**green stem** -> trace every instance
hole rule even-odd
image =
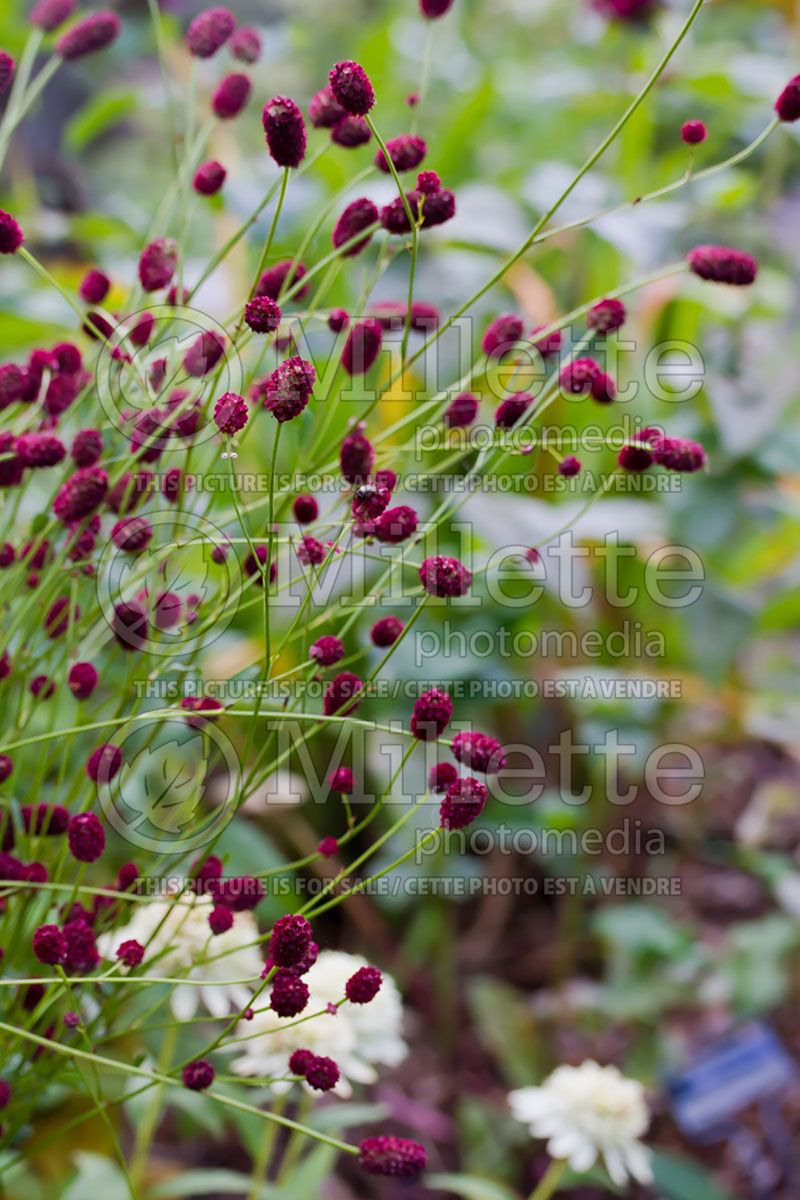
[[[559,1185],[567,1166],[567,1162],[560,1160],[553,1160],[544,1175],[529,1196],[528,1200],[548,1200],[558,1189]]]

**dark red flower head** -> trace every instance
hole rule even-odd
[[[24,237],[21,227],[12,215],[5,211],[0,209],[0,254],[14,254],[23,243]]]
[[[706,465],[706,456],[704,448],[699,444],[688,439],[660,437],[651,440],[652,454],[653,460],[659,465],[673,471],[689,473],[699,471]]]
[[[402,173],[416,168],[423,160],[427,152],[427,146],[424,139],[415,135],[400,135],[387,141],[386,146],[391,162],[397,173]],[[379,150],[374,161],[379,170],[386,174],[390,174],[390,168],[383,151]]]
[[[419,0],[420,10],[423,16],[430,20],[439,18],[446,14],[452,6],[454,0]]]
[[[294,1051],[290,1056],[288,1062],[290,1072],[295,1075],[304,1076],[307,1068],[309,1064],[315,1057],[312,1051],[300,1048]]]
[[[437,555],[425,559],[419,570],[419,577],[424,590],[429,594],[439,597],[459,597],[467,594],[472,582],[472,573],[456,559],[448,556]]]
[[[316,377],[316,373],[312,364],[297,355],[286,360],[277,367],[266,380],[264,386],[264,406],[281,423],[294,419],[302,413],[308,404]]]
[[[591,392],[593,386],[602,373],[599,365],[593,358],[579,358],[565,364],[560,373],[560,386],[565,393],[576,395],[585,395]]]
[[[363,116],[371,110],[375,103],[375,92],[365,70],[356,62],[348,60],[334,65],[330,72],[329,81],[334,97],[346,112],[355,116]]]
[[[214,1082],[215,1074],[214,1067],[207,1060],[196,1060],[185,1065],[182,1071],[183,1084],[188,1090],[201,1091],[206,1089]]]
[[[279,1017],[289,1018],[299,1015],[307,1006],[310,995],[307,984],[292,971],[282,969],[277,971],[273,981],[270,996],[270,1005]]]
[[[32,943],[33,951],[38,960],[46,965],[56,965],[62,963],[66,956],[67,945],[64,935],[57,925],[49,924],[38,927],[34,933]]]
[[[580,461],[577,457],[571,455],[566,457],[558,464],[557,471],[558,475],[566,478],[570,478],[578,475],[582,469],[582,465]]]
[[[345,111],[334,97],[330,87],[326,86],[314,95],[309,105],[309,120],[314,128],[331,128],[338,124],[346,115]]]
[[[466,827],[479,817],[485,805],[488,794],[485,785],[472,777],[458,778],[447,789],[440,807],[440,825],[445,829],[454,830]]]
[[[31,11],[29,19],[31,24],[46,32],[52,32],[60,25],[71,16],[76,6],[76,0],[38,0]]]
[[[293,503],[293,513],[296,521],[302,525],[311,523],[316,520],[319,514],[319,506],[314,496],[307,494],[299,494],[295,499]]]
[[[758,269],[756,260],[748,254],[737,249],[716,245],[701,245],[692,249],[686,257],[691,271],[705,280],[739,286],[747,286],[754,282]]]
[[[63,461],[66,456],[66,448],[60,438],[54,435],[45,433],[30,433],[21,435],[17,440],[15,449],[19,460],[28,468],[45,468],[54,466]]]
[[[358,676],[351,672],[342,672],[326,684],[323,699],[323,709],[326,716],[337,714],[347,715],[355,711],[363,698],[364,687],[363,683]]]
[[[505,758],[500,742],[493,737],[476,731],[462,731],[454,736],[452,748],[455,759],[469,768],[486,774],[495,773],[505,766]]]
[[[90,779],[102,783],[107,783],[117,774],[122,764],[122,752],[120,748],[110,743],[105,743],[95,748],[87,760],[86,771]]]
[[[256,29],[249,27],[240,27],[235,30],[230,40],[230,50],[233,57],[240,61],[248,63],[254,63],[260,58],[262,47],[261,37]]]
[[[458,769],[448,762],[442,762],[434,765],[429,772],[428,781],[428,788],[435,793],[445,793],[449,786],[458,779]]]
[[[617,462],[621,469],[634,473],[641,473],[650,467],[653,462],[653,454],[643,446],[625,445],[620,449]]]
[[[79,21],[63,34],[56,44],[55,52],[68,61],[76,60],[84,56],[104,49],[115,41],[121,30],[121,23],[116,13],[108,11],[91,14]]]
[[[53,505],[53,511],[63,524],[71,524],[81,521],[99,507],[108,492],[108,477],[106,471],[97,466],[85,468],[81,468],[72,474],[59,489]]]
[[[81,916],[76,919],[70,918],[66,923],[63,930],[66,942],[66,953],[65,966],[67,971],[73,973],[86,974],[94,970],[100,962],[100,956],[96,944],[94,933],[91,925],[87,919]]]
[[[0,364],[0,412],[13,403],[17,403],[25,397],[26,387],[26,379],[23,368],[13,363]]]
[[[218,936],[226,932],[232,928],[234,921],[234,913],[229,907],[223,904],[219,904],[214,907],[209,915],[209,926],[213,935]]]
[[[490,357],[500,357],[522,339],[524,325],[522,319],[514,314],[502,314],[493,320],[487,328],[482,339],[482,352]]]
[[[306,1064],[304,1072],[305,1078],[309,1086],[316,1090],[325,1092],[333,1089],[339,1081],[340,1075],[339,1067],[333,1059],[323,1056],[312,1055],[310,1060]]]
[[[690,120],[682,125],[681,130],[681,137],[684,143],[691,145],[699,144],[706,140],[707,134],[707,129],[705,123],[701,120]]]
[[[370,639],[377,648],[387,648],[393,645],[403,632],[404,624],[396,617],[391,615],[380,619],[373,625],[370,631]]]
[[[451,428],[457,428],[468,427],[474,421],[478,411],[479,403],[477,398],[472,394],[465,392],[455,396],[444,413],[444,423]]]
[[[501,402],[495,412],[495,426],[500,429],[510,429],[517,423],[534,402],[534,397],[529,393],[521,392],[509,396]]]
[[[368,198],[360,198],[350,203],[340,216],[333,230],[332,239],[334,248],[338,249],[369,227],[379,225],[379,215],[377,207]],[[358,255],[367,245],[371,237],[371,232],[342,252],[342,257],[352,257]]]
[[[213,195],[219,192],[225,181],[227,173],[225,167],[216,160],[211,160],[200,165],[195,172],[193,179],[193,188],[199,195]]]
[[[83,365],[83,359],[77,346],[70,342],[59,342],[57,346],[53,346],[53,356],[58,371],[63,371],[67,374],[76,374]]]
[[[278,166],[285,168],[297,168],[305,157],[307,141],[305,123],[301,110],[289,97],[275,96],[265,105],[262,115],[262,123],[266,137],[269,153]]]
[[[364,1139],[360,1144],[359,1165],[365,1172],[372,1174],[399,1177],[411,1177],[423,1172],[427,1164],[427,1156],[424,1146],[412,1140],[393,1136],[377,1136]]]
[[[441,188],[428,194],[418,190],[412,190],[406,193],[406,201],[415,220],[424,229],[440,225],[448,221],[455,215],[456,207],[454,194],[450,190]],[[395,235],[406,235],[411,231],[403,199],[398,196],[381,210],[381,223],[388,232]]]
[[[221,433],[229,436],[233,436],[246,426],[248,418],[248,411],[247,404],[244,398],[237,393],[225,393],[217,400],[214,410],[214,421]]]
[[[263,885],[257,877],[246,875],[241,876],[219,877],[208,881],[207,889],[217,902],[230,908],[234,913],[238,912],[251,911],[263,900],[265,894]],[[218,705],[219,701],[212,701]]]
[[[80,610],[78,606],[70,606],[69,599],[65,596],[55,600],[46,613],[44,621],[44,629],[48,637],[56,638],[64,635],[71,624],[75,625],[80,615]]]
[[[67,835],[70,851],[75,859],[82,862],[93,862],[100,858],[105,848],[105,833],[102,825],[98,818],[92,813],[82,813],[72,817],[67,828]]]
[[[90,304],[101,304],[110,290],[111,281],[107,275],[98,269],[90,269],[82,279],[79,289],[79,294],[83,300]]]
[[[177,245],[173,239],[165,238],[159,238],[148,244],[144,249],[140,257],[138,269],[139,279],[144,290],[148,292],[155,291],[167,286],[170,282],[177,266]]]
[[[303,536],[297,549],[297,556],[300,562],[304,565],[319,565],[326,560],[328,552],[325,546],[318,540],[309,536]]]
[[[624,304],[617,298],[605,298],[598,302],[589,309],[586,320],[589,328],[600,334],[606,334],[620,328],[626,319],[626,310]]]
[[[235,25],[235,18],[228,9],[221,7],[204,10],[189,25],[186,36],[187,47],[193,56],[206,59],[213,56],[232,35]]]
[[[800,119],[800,75],[796,75],[786,85],[775,102],[775,111],[781,121],[786,122],[793,122]]]
[[[627,21],[631,23],[639,23],[648,17],[657,6],[659,0],[593,0],[593,5],[602,15],[611,20]]]
[[[331,128],[331,141],[335,144],[348,149],[354,149],[366,144],[371,140],[372,134],[367,122],[361,117],[346,115]]]
[[[274,300],[266,295],[256,295],[246,303],[244,313],[245,324],[255,333],[264,334],[274,333],[279,328],[282,317],[282,310]]]
[[[143,960],[145,952],[145,947],[135,939],[130,939],[121,943],[117,949],[115,957],[125,965],[130,967],[134,967],[140,964]]]
[[[419,740],[427,741],[434,740],[441,735],[451,720],[453,707],[451,697],[440,689],[432,689],[419,696],[414,705],[410,725],[412,734]]]
[[[375,455],[372,445],[363,432],[363,425],[359,424],[344,438],[340,450],[340,467],[343,478],[351,484],[362,484],[367,482],[372,471]]]
[[[216,116],[222,119],[233,119],[243,110],[247,103],[251,92],[251,81],[247,75],[237,72],[225,76],[218,85],[212,97],[212,109]]]
[[[310,657],[325,667],[333,665],[344,657],[345,649],[343,642],[337,637],[330,635],[324,635],[311,645],[309,652]]]
[[[293,967],[302,959],[312,939],[312,927],[306,918],[295,914],[287,914],[275,922],[269,944],[269,953],[272,960],[278,967]]]
[[[95,689],[99,681],[99,675],[93,664],[89,662],[76,662],[70,669],[68,676],[68,686],[77,700],[84,700],[89,698]]]
[[[442,190],[442,185],[441,180],[437,172],[430,170],[426,170],[418,173],[417,178],[417,190],[424,195],[430,195]]]
[[[32,679],[29,685],[29,689],[32,695],[37,699],[46,700],[52,697],[55,691],[56,685],[46,674],[39,674]]]
[[[331,790],[343,795],[350,795],[353,793],[355,784],[353,770],[348,767],[339,767],[328,776],[328,782]]]
[[[148,621],[147,614],[142,604],[137,601],[120,602],[115,606],[112,621],[112,630],[117,641],[121,648],[127,651],[139,650],[143,648],[147,639]]]
[[[342,353],[341,361],[344,369],[350,376],[366,374],[374,364],[381,350],[383,339],[383,333],[380,322],[374,318],[368,318],[353,325],[348,335]]]
[[[418,521],[417,515],[414,509],[406,505],[401,505],[386,509],[377,519],[372,529],[373,534],[380,542],[388,544],[399,544],[407,540],[414,535],[417,529]]]
[[[195,340],[186,352],[183,361],[184,369],[195,378],[201,378],[210,373],[217,366],[225,351],[225,340],[222,334],[212,331],[204,331]],[[190,415],[190,410],[183,413],[183,419]],[[184,433],[179,427],[178,432]],[[185,432],[195,432],[191,429]]]
[[[263,587],[265,571],[269,553],[267,545],[259,544],[255,546],[255,555],[251,552],[245,557],[243,568],[246,575],[255,578],[257,586]],[[269,582],[272,583],[277,576],[277,564],[273,562],[269,569]]]
[[[352,515],[359,521],[372,521],[385,511],[391,499],[391,491],[385,487],[379,487],[371,483],[359,486],[354,494],[352,504]]]
[[[357,970],[347,981],[345,987],[345,994],[350,1003],[361,1004],[369,1003],[377,994],[382,984],[381,972],[377,968],[370,966],[365,966]]]
[[[307,273],[302,263],[293,264],[293,260],[287,259],[275,264],[263,273],[258,284],[257,294],[266,296],[277,301],[283,291],[293,289]],[[297,300],[304,300],[309,294],[308,284],[296,290],[293,298]]]

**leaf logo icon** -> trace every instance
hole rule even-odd
[[[127,805],[139,815],[129,824],[132,830],[147,822],[160,832],[176,836],[182,833],[193,821],[199,805],[208,765],[203,738],[199,736],[188,743],[173,741],[152,748],[146,747],[120,772],[119,789]]]

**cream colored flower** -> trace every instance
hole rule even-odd
[[[546,1139],[548,1152],[555,1159],[566,1160],[575,1172],[587,1172],[601,1157],[613,1182],[622,1187],[630,1177],[644,1184],[652,1181],[648,1149],[639,1140],[649,1126],[649,1115],[641,1083],[623,1076],[615,1066],[601,1066],[590,1059],[577,1067],[561,1065],[538,1087],[524,1087],[509,1094],[509,1104],[516,1119],[528,1126],[535,1137]]]
[[[352,1094],[352,1082],[368,1084],[377,1080],[376,1065],[395,1066],[405,1058],[409,1049],[402,1036],[402,1002],[394,980],[384,972],[382,986],[374,999],[366,1005],[344,1004],[333,1014],[325,1011],[328,1004],[338,1004],[344,996],[346,982],[359,968],[369,964],[361,957],[337,951],[323,951],[304,978],[310,990],[310,1001],[300,1018],[280,1018],[270,1009],[257,1010],[252,1020],[239,1022],[235,1036],[243,1040],[233,1048],[241,1052],[232,1065],[238,1075],[277,1079],[288,1074],[288,1059],[292,1052],[301,1047],[335,1059],[342,1074],[335,1090],[338,1095],[345,1097]],[[277,1083],[272,1085],[276,1091],[286,1090],[291,1084]]]
[[[232,928],[221,935],[212,936],[208,921],[214,903],[210,897],[182,897],[173,899],[155,899],[148,903],[137,903],[128,926],[103,934],[98,940],[98,947],[104,958],[115,959],[118,947],[126,940],[135,939],[145,947],[143,971],[154,976],[181,977],[200,982],[175,985],[171,999],[172,1012],[182,1020],[192,1017],[201,1003],[212,1016],[220,1018],[247,1005],[263,968],[263,961],[256,942],[260,932],[250,911],[236,914]]]

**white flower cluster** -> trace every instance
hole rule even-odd
[[[239,1022],[235,1036],[241,1040],[241,1053],[232,1066],[238,1075],[280,1079],[289,1073],[288,1058],[294,1050],[301,1048],[335,1059],[342,1075],[334,1091],[343,1098],[352,1094],[351,1082],[369,1084],[377,1079],[376,1065],[395,1066],[405,1058],[408,1048],[402,1036],[402,1002],[394,980],[384,973],[381,987],[374,999],[363,1006],[345,1002],[334,1012],[327,1011],[327,1005],[338,1005],[345,994],[345,983],[360,968],[369,964],[361,957],[338,951],[322,951],[313,967],[303,977],[309,988],[311,999],[300,1018],[281,1018],[268,1008],[257,1011],[251,1020]],[[276,1091],[286,1090],[291,1084],[277,1083],[272,1085]]]
[[[207,920],[214,904],[210,897],[199,896],[159,900],[137,904],[127,926],[102,934],[98,940],[98,949],[105,958],[114,959],[120,943],[133,939],[145,946],[144,971],[153,976],[184,977],[195,982],[175,985],[171,999],[172,1012],[180,1021],[191,1018],[201,1003],[213,1017],[221,1018],[247,1005],[264,965],[258,946],[259,931],[251,912],[238,913],[230,930],[213,936]]]
[[[601,1066],[590,1059],[577,1067],[561,1065],[538,1087],[524,1087],[509,1094],[509,1102],[515,1118],[528,1126],[534,1137],[546,1139],[548,1152],[554,1159],[567,1161],[575,1172],[586,1172],[601,1158],[613,1182],[622,1187],[630,1177],[644,1184],[653,1181],[648,1149],[639,1140],[649,1126],[649,1114],[642,1086],[639,1082],[626,1077],[614,1066]]]

